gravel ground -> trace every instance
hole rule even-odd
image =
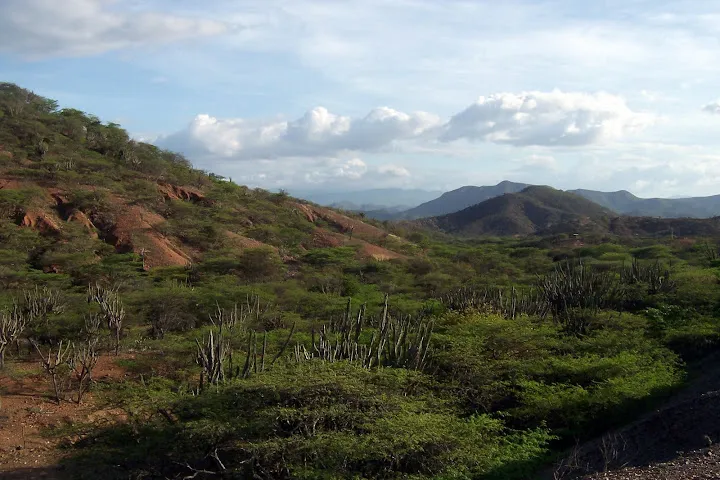
[[[649,480],[709,480],[720,479],[720,446],[714,446],[709,448],[682,455],[671,461],[644,467],[635,467],[609,472],[594,474],[583,478],[586,480],[634,480],[638,479]]]

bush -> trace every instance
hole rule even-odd
[[[242,276],[250,282],[271,281],[279,278],[282,274],[283,267],[282,262],[278,254],[272,249],[268,247],[246,249],[241,255],[238,261],[238,266]]]
[[[428,376],[399,369],[389,369],[372,372],[341,363],[331,365],[312,362],[297,366],[280,368],[196,397],[166,394],[164,402],[161,393],[168,386],[160,384],[143,394],[116,392],[135,412],[135,423],[96,432],[77,446],[87,448],[64,462],[74,478],[85,478],[77,472],[108,478],[126,478],[142,472],[153,477],[173,477],[188,470],[186,464],[198,469],[217,469],[211,455],[217,455],[226,469],[224,475],[247,479],[260,472],[272,478],[446,478],[469,479],[492,474],[502,466],[515,465],[517,478],[521,478],[546,455],[550,435],[540,428],[521,432],[507,430],[500,420],[482,414],[460,419],[446,400],[432,394],[433,382]],[[170,412],[176,421],[170,425],[153,414],[159,408]],[[118,471],[117,464],[126,465],[126,471]]]

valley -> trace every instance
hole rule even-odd
[[[286,192],[251,188],[196,168],[186,156],[132,139],[122,127],[7,83],[0,85],[0,417],[0,477],[70,479],[290,478],[485,479],[580,478],[626,467],[643,468],[720,441],[720,429],[700,419],[714,411],[720,326],[720,245],[717,219],[629,216],[575,193],[535,186],[505,184],[454,212],[435,211],[421,218],[384,221],[292,197]],[[614,442],[611,451],[600,447],[617,432],[632,440],[632,450]],[[641,448],[652,436],[668,455],[653,457]]]

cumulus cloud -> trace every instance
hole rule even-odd
[[[129,47],[172,42],[191,38],[221,34],[226,31],[226,25],[217,21],[150,12],[132,12],[124,10],[107,0],[3,0],[0,5],[0,50],[33,57],[58,56],[86,56]]]
[[[605,93],[590,94],[582,93],[568,93],[557,90],[550,92],[502,93],[479,98],[477,102],[451,118],[440,137],[440,141],[449,142],[461,139],[499,143],[521,146],[537,145],[544,146],[578,146],[603,143],[643,129],[654,122],[654,116],[632,111],[621,97]]]
[[[297,120],[289,121],[280,120],[264,121],[241,119],[219,119],[205,114],[197,116],[185,130],[159,140],[162,145],[189,153],[218,155],[242,160],[253,159],[270,159],[286,157],[306,157],[331,156],[343,151],[377,151],[389,147],[397,141],[421,138],[441,123],[439,117],[423,112],[408,114],[384,107],[373,109],[366,117],[358,118],[336,115],[321,107],[316,107]]]
[[[337,159],[328,159],[320,165],[316,165],[312,170],[306,172],[303,176],[306,183],[313,184],[325,183],[330,181],[335,182],[341,182],[347,180],[360,180],[368,171],[368,166],[364,161],[358,158],[354,158],[344,161]]]
[[[702,110],[705,112],[713,114],[720,114],[720,100],[716,100],[716,101],[710,103],[704,106]]]
[[[211,155],[241,160],[291,158],[332,157],[342,152],[377,152],[403,146],[441,145],[460,140],[482,141],[515,146],[579,146],[597,144],[639,131],[654,121],[654,116],[632,111],[622,98],[607,94],[566,93],[555,91],[549,93],[537,92],[516,94],[504,93],[482,98],[444,123],[438,116],[424,112],[408,114],[386,107],[376,108],[364,117],[353,118],[332,113],[322,107],[314,108],[296,120],[219,119],[206,114],[198,115],[183,131],[158,139],[160,145],[194,156]],[[403,170],[389,168],[385,173],[404,177]]]
[[[522,160],[522,164],[527,167],[547,169],[554,170],[558,167],[557,161],[554,157],[547,155],[542,155],[534,154]]]
[[[382,165],[382,166],[378,167],[377,171],[379,174],[394,177],[408,177],[411,175],[408,169],[404,167],[392,164]]]

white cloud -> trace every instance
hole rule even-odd
[[[720,100],[716,100],[704,106],[702,110],[705,112],[713,114],[720,114]]]
[[[377,170],[378,174],[385,175],[395,177],[408,177],[411,175],[408,169],[404,167],[391,164],[386,165],[379,166]]]
[[[392,164],[379,164],[375,162],[368,162],[355,156],[342,156],[333,158],[289,158],[277,161],[259,161],[240,164],[230,162],[224,165],[225,174],[237,183],[246,184],[253,187],[258,186],[271,189],[285,188],[307,190],[331,188],[336,191],[355,190],[364,185],[368,188],[409,187],[411,180],[410,172],[404,167]]]
[[[447,142],[461,139],[476,140],[520,146],[536,145],[549,146],[576,146],[596,144],[618,139],[629,133],[638,132],[654,122],[653,115],[633,112],[622,98],[605,93],[590,94],[580,93],[566,93],[556,90],[551,92],[502,93],[479,98],[477,102],[451,118],[440,139]]]
[[[643,98],[649,102],[656,102],[658,99],[658,94],[655,92],[649,91],[645,89],[641,90],[640,94]]]
[[[338,159],[329,159],[305,174],[304,179],[307,183],[312,184],[325,183],[330,181],[335,182],[346,180],[360,180],[368,171],[368,167],[365,162],[358,158],[353,158],[346,161],[342,161]]]
[[[534,92],[517,94],[505,93],[480,98],[477,102],[443,123],[438,116],[424,112],[408,114],[385,107],[373,109],[367,116],[356,118],[334,114],[322,107],[314,108],[297,120],[219,119],[206,114],[198,115],[186,129],[158,140],[161,145],[191,155],[209,155],[244,160],[308,157],[332,157],[343,152],[380,152],[403,148],[454,142],[458,140],[475,140],[517,146],[575,146],[599,144],[641,130],[653,122],[653,115],[633,112],[620,97],[602,93],[596,94],[554,92]]]
[[[547,155],[543,155],[533,154],[522,161],[523,165],[529,167],[545,169],[553,170],[557,169],[558,165],[557,161],[554,157]]]
[[[407,114],[385,107],[374,109],[366,117],[358,118],[336,115],[321,107],[317,107],[294,121],[276,120],[265,121],[241,119],[219,119],[205,114],[197,116],[186,129],[160,140],[163,145],[181,150],[187,153],[213,154],[242,160],[264,158],[331,156],[344,151],[377,151],[392,146],[395,142],[420,138],[441,123],[438,117],[422,112]]]
[[[227,26],[219,21],[152,12],[124,10],[112,0],[2,0],[0,7],[0,50],[31,57],[64,56],[85,56],[99,54],[107,51],[153,44],[161,44],[199,37],[217,35],[227,31]]]

